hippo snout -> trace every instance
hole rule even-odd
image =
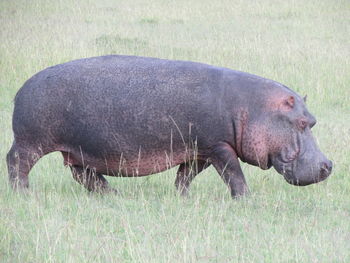
[[[310,171],[300,172],[300,174],[296,174],[295,176],[286,176],[285,174],[285,180],[286,178],[287,182],[293,185],[300,186],[305,186],[323,181],[324,180],[331,174],[332,169],[333,165],[331,161],[327,159],[325,160],[320,162],[319,165]]]

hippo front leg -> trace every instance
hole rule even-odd
[[[224,181],[229,187],[231,192],[232,197],[237,197],[242,196],[248,193],[249,191],[247,184],[239,163],[235,150],[228,143],[222,142],[214,147],[211,156],[211,161],[214,166]]]

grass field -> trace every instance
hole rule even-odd
[[[346,0],[319,0],[211,1],[207,0],[185,1],[114,1],[110,0],[98,1],[50,1],[2,0],[0,6],[0,262],[279,262],[350,262],[350,47],[350,2]],[[160,174],[142,178],[108,178],[112,186],[120,190],[120,195],[108,195],[102,196],[89,194],[72,179],[69,169],[65,168],[60,154],[54,153],[45,157],[35,166],[30,175],[31,189],[26,193],[16,194],[8,187],[5,157],[12,142],[11,120],[14,96],[25,80],[43,68],[74,59],[104,54],[127,54],[197,61],[249,72],[282,82],[302,95],[308,94],[308,108],[319,119],[314,132],[324,153],[334,162],[334,171],[331,177],[323,183],[301,188],[289,185],[273,169],[266,171],[242,164],[252,195],[239,201],[230,198],[227,188],[213,169],[206,170],[192,183],[190,196],[184,199],[179,197],[174,188],[175,168]]]

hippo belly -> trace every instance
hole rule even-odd
[[[123,154],[115,155],[104,159],[100,159],[85,153],[77,153],[62,151],[65,166],[87,166],[95,170],[99,173],[111,176],[133,177],[144,176],[161,172],[188,161],[189,157],[185,152],[165,153],[167,152],[158,153],[154,152],[141,154],[141,153],[137,156],[123,156]],[[82,155],[85,158],[81,158]]]

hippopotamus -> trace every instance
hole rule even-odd
[[[7,158],[10,185],[15,189],[28,188],[28,172],[42,156],[57,151],[62,153],[65,165],[70,167],[74,179],[90,191],[102,193],[115,191],[108,183],[103,175],[133,177],[150,175],[178,166],[175,184],[181,194],[186,195],[191,182],[197,174],[212,165],[227,185],[233,198],[242,196],[249,192],[239,161],[259,167],[264,170],[273,166],[291,185],[304,186],[322,181],[330,175],[333,164],[318,148],[311,130],[317,120],[306,108],[305,100],[295,92],[281,83],[251,74],[222,67],[187,61],[180,61],[132,56],[108,55],[71,61],[44,69],[27,80],[15,96],[14,103],[13,123],[14,141]]]

